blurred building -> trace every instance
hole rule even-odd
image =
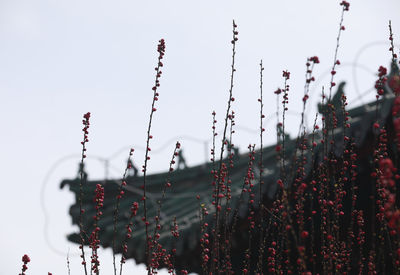
[[[211,185],[213,164],[209,162],[193,167],[182,166],[171,174],[171,188],[167,189],[165,200],[162,203],[160,218],[159,242],[167,252],[176,249],[174,262],[177,270],[186,269],[193,272],[201,273],[202,257],[201,243],[202,225],[205,221],[212,226],[215,207],[212,203],[213,186]],[[372,156],[377,134],[373,126],[375,122],[385,126],[388,132],[389,154],[397,160],[397,150],[395,142],[395,130],[393,126],[392,108],[395,98],[394,90],[399,90],[400,82],[398,67],[393,67],[388,80],[383,97],[377,101],[348,110],[351,127],[345,131],[355,145],[354,150],[359,155],[358,174],[354,184],[361,188],[356,207],[365,211],[367,217],[372,216],[374,211],[369,199],[374,193],[375,184],[369,175],[374,170]],[[249,161],[248,153],[240,154],[236,153],[233,158],[234,166],[229,172],[231,195],[229,206],[233,210],[223,219],[229,229],[233,224],[235,228],[231,241],[233,270],[240,270],[243,262],[243,252],[249,247],[248,235],[249,195],[242,192]],[[138,214],[134,219],[132,235],[128,242],[127,258],[134,258],[137,263],[145,263],[145,228],[142,220],[143,206],[141,202],[143,178],[135,173],[126,178],[127,184],[124,188],[125,193],[120,202],[120,206],[115,249],[116,253],[122,253],[122,245],[125,238],[125,226],[129,221],[131,204],[136,201],[140,205]],[[105,198],[102,217],[99,222],[101,246],[112,247],[113,237],[113,218],[115,199],[119,193],[120,179],[101,181],[88,180],[83,185],[83,207],[85,211],[83,224],[89,233],[93,225],[92,217],[95,213],[93,198],[96,184],[103,184],[105,191]],[[252,182],[256,191],[254,200],[258,202],[260,198],[259,185],[262,180],[262,200],[269,208],[278,189],[277,181],[281,172],[275,144],[264,148],[262,158],[263,172],[259,174],[260,153],[256,151],[253,169],[254,175]],[[151,232],[154,232],[154,220],[166,181],[168,172],[147,176],[147,206]],[[344,152],[343,131],[344,119],[341,100],[345,85],[341,83],[332,99],[332,104],[336,112],[337,126],[333,132],[334,145],[327,144],[329,152],[339,159]],[[323,145],[319,142],[314,151],[307,150],[304,154],[306,158],[305,172],[309,181],[314,168],[323,161]],[[76,202],[70,209],[73,224],[79,224],[79,206],[78,202],[80,178],[62,181],[61,187],[67,186],[75,194]],[[297,139],[291,139],[287,136],[285,151],[287,157],[286,166],[290,176],[290,168],[293,163]],[[316,131],[313,137],[310,132],[305,136],[310,147],[312,140],[322,140],[322,131]],[[172,237],[171,230],[175,220],[179,228],[179,238]],[[79,232],[69,234],[68,239],[79,244]],[[259,204],[255,202],[253,210],[257,221],[260,217]],[[367,240],[372,232],[368,227],[372,220],[366,218]],[[327,105],[319,105],[319,113],[329,112]],[[260,244],[255,241],[253,247],[258,248]],[[208,216],[203,216],[205,209],[209,212]],[[223,199],[223,207],[227,200]],[[351,206],[345,205],[346,210]],[[256,228],[256,237],[259,233]],[[234,218],[237,212],[237,220]]]

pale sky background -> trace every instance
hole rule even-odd
[[[62,179],[75,177],[79,161],[81,133],[81,116],[89,110],[92,114],[89,138],[87,167],[90,179],[103,178],[105,174],[103,158],[110,161],[109,176],[115,178],[121,177],[129,146],[137,148],[134,158],[138,165],[142,165],[147,123],[151,104],[157,41],[163,37],[166,41],[165,66],[153,125],[152,158],[149,165],[151,173],[166,170],[176,139],[181,141],[189,166],[205,161],[205,144],[211,139],[211,112],[215,110],[221,123],[228,95],[231,54],[231,36],[232,18],[238,23],[239,39],[237,46],[237,71],[234,90],[237,131],[233,142],[243,150],[250,143],[258,143],[259,60],[264,59],[265,72],[264,85],[267,119],[274,122],[275,102],[274,90],[282,84],[282,70],[287,69],[291,72],[290,111],[301,112],[306,57],[317,55],[322,62],[315,68],[316,83],[312,87],[308,116],[309,123],[313,118],[322,86],[329,84],[329,69],[332,64],[341,9],[337,0],[281,1],[203,1],[45,0],[0,0],[0,123],[2,131],[0,142],[1,191],[0,196],[1,225],[0,230],[0,275],[20,273],[22,255],[26,253],[31,257],[28,274],[67,274],[66,255],[70,249],[71,274],[82,274],[77,246],[66,241],[66,235],[74,230],[67,210],[73,202],[72,192],[58,189]],[[400,43],[400,0],[353,0],[344,21],[347,30],[343,33],[338,56],[343,65],[338,68],[336,81],[345,80],[350,106],[362,104],[356,91],[362,94],[373,86],[379,65],[389,66],[388,20],[392,18],[395,42]],[[102,274],[111,274],[112,263],[110,249],[100,255]],[[300,117],[292,114],[287,119],[292,134],[296,132]],[[144,273],[143,266],[137,268],[132,261],[126,264],[126,274]],[[267,144],[271,144],[275,136],[273,123],[268,123],[266,135]],[[47,243],[44,234],[45,216],[41,207],[42,202],[48,214]],[[374,93],[369,91],[363,102],[372,101]],[[357,68],[350,65],[358,61]]]

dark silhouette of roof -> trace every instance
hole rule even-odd
[[[160,221],[162,226],[159,241],[168,252],[174,246],[176,250],[176,255],[186,261],[183,265],[189,266],[201,259],[188,259],[192,257],[197,257],[200,237],[199,214],[201,207],[206,207],[209,212],[208,218],[211,222],[215,207],[211,204],[213,191],[211,173],[213,163],[205,163],[200,165],[176,170],[172,173],[170,182],[173,186],[167,190],[166,198],[161,209]],[[379,100],[348,110],[350,119],[351,128],[346,129],[346,135],[350,137],[358,147],[362,147],[367,136],[374,131],[373,124],[377,122],[384,125],[391,116],[391,109],[395,96],[386,85],[384,96]],[[112,180],[86,181],[83,188],[83,207],[86,211],[84,215],[84,227],[89,230],[93,227],[92,217],[95,213],[93,200],[95,184],[100,184],[104,186],[105,197],[103,210],[103,215],[98,224],[101,229],[99,236],[103,247],[111,247],[113,236],[113,219],[114,205],[121,179]],[[143,195],[143,191],[140,187],[143,181],[142,176],[130,175],[126,180],[125,194],[120,203],[120,215],[117,226],[118,233],[116,239],[116,253],[122,253],[121,246],[125,236],[125,226],[128,221],[131,204],[135,201],[140,202]],[[248,153],[235,155],[234,162],[234,168],[229,171],[231,182],[232,198],[230,204],[234,210],[237,206],[239,218],[245,219],[248,213],[248,207],[247,203],[240,204],[240,196],[248,165]],[[262,190],[263,201],[271,201],[277,189],[277,182],[280,174],[275,145],[264,147],[262,161],[264,169],[262,176],[263,185]],[[127,257],[135,259],[137,263],[145,263],[145,228],[142,220],[143,208],[141,202],[135,222],[132,237],[128,243],[128,250]],[[147,187],[148,217],[155,217],[162,190],[166,182],[167,172],[147,176]],[[329,150],[340,157],[343,151],[343,118],[341,118],[341,95],[344,91],[345,83],[338,85],[337,93],[333,97],[333,104],[338,115],[338,126],[334,131],[335,144]],[[79,224],[79,207],[78,200],[80,178],[65,180],[61,183],[62,188],[67,185],[75,195],[76,201],[69,209],[73,224]],[[315,158],[313,162],[318,163],[322,161],[322,148],[319,142],[312,156],[309,152],[305,155],[308,159]],[[286,156],[293,155],[296,144],[296,139],[289,139],[286,143]],[[179,225],[180,237],[175,240],[171,235],[170,229],[173,223],[174,217]],[[79,232],[69,234],[68,239],[73,242],[79,243]],[[255,164],[255,172],[254,186],[258,191],[259,177],[258,168]],[[310,173],[312,161],[308,161],[306,167],[306,174]],[[320,140],[322,133],[318,130],[314,135],[315,140]],[[245,193],[241,200],[247,202],[249,196]],[[326,106],[319,105],[319,111],[324,112]],[[398,69],[391,71],[391,76],[398,74]],[[286,167],[290,167],[291,160],[288,156]],[[259,155],[257,151],[254,163],[258,163]],[[308,143],[312,140],[311,134],[307,134]],[[154,219],[149,218],[150,226],[154,224]],[[255,201],[259,201],[259,195],[257,191]],[[233,214],[228,218],[231,222]],[[195,198],[199,195],[200,199]]]

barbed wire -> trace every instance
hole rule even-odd
[[[354,59],[353,63],[358,64],[358,60],[360,59],[361,54],[362,54],[368,49],[375,46],[380,45],[384,45],[389,46],[389,45],[388,41],[384,40],[380,41],[374,41],[367,44],[360,48],[357,52]],[[357,94],[358,95],[360,95],[358,84],[358,79],[357,72],[353,66],[352,71],[352,75],[354,87]],[[400,48],[400,44],[394,44],[395,47]],[[376,76],[376,69],[375,67],[374,76]]]
[[[40,202],[44,220],[43,232],[46,244],[53,252],[64,257],[66,253],[56,248],[51,241],[49,232],[50,222],[50,216],[47,211],[46,204],[46,191],[50,179],[56,169],[67,161],[73,159],[77,160],[81,157],[80,154],[70,154],[60,158],[53,163],[48,170],[42,182],[40,192]],[[107,157],[103,157],[94,155],[88,155],[87,159],[97,160],[104,165],[104,178],[108,179],[109,169],[112,168],[117,173],[121,174],[121,170],[113,166],[110,161],[118,157],[123,153],[131,149],[132,146],[123,146],[114,153]],[[207,139],[202,139],[188,135],[183,135],[179,136],[176,136],[170,139],[156,149],[152,150],[152,154],[160,154],[169,146],[166,146],[177,140],[182,140],[180,141],[188,140],[203,144],[206,149],[206,154],[208,154],[208,146],[210,141]],[[254,134],[258,133],[258,130],[252,129],[248,127],[237,125],[236,128],[242,131]],[[273,114],[265,120],[267,123],[273,119],[275,114]],[[133,146],[137,150],[145,150],[144,146]],[[68,254],[73,257],[79,256],[80,253],[72,253]],[[300,114],[291,110],[290,114],[297,116]],[[127,191],[138,193],[139,191],[131,188]],[[206,155],[206,163],[208,160],[208,155]],[[155,198],[157,194],[153,194]]]

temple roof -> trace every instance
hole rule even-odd
[[[206,207],[210,213],[207,218],[211,220],[215,207],[211,204],[213,188],[211,184],[212,176],[210,172],[214,166],[210,162],[195,166],[177,170],[172,172],[170,181],[172,185],[168,190],[162,206],[160,218],[161,224],[160,237],[159,241],[167,251],[174,247],[178,256],[194,250],[198,244],[200,233],[199,212],[202,207]],[[96,184],[103,184],[105,196],[103,210],[103,215],[98,224],[101,229],[99,234],[102,247],[111,247],[113,236],[113,216],[115,200],[121,183],[121,179],[110,180],[86,181],[83,187],[83,207],[86,211],[84,215],[83,226],[89,230],[93,225],[92,217],[95,213],[93,198]],[[350,119],[351,128],[344,130],[357,147],[361,147],[368,135],[374,131],[372,124],[377,122],[384,126],[390,117],[394,96],[387,85],[385,95],[379,100],[348,110]],[[131,204],[135,201],[140,202],[144,192],[140,187],[143,183],[143,176],[128,176],[126,180],[125,194],[122,198],[120,204],[120,215],[117,226],[118,232],[124,232],[116,237],[116,252],[120,254],[126,225],[129,217]],[[262,187],[263,200],[272,200],[277,189],[277,181],[280,176],[280,169],[274,144],[263,148],[263,168],[262,179],[264,183]],[[238,213],[241,218],[245,218],[248,213],[248,207],[246,203],[239,203],[244,180],[247,172],[248,162],[248,153],[236,155],[234,159],[234,168],[229,171],[231,182],[232,198],[230,204],[232,208],[238,207]],[[142,220],[143,212],[143,206],[141,202],[135,222],[132,237],[128,243],[128,250],[127,257],[135,259],[137,263],[143,263],[145,259],[145,228]],[[168,173],[166,172],[147,176],[146,181],[148,215],[151,227],[154,223],[154,218]],[[338,115],[338,126],[334,131],[335,144],[332,149],[328,143],[328,150],[339,156],[343,153],[343,124],[340,120],[341,106],[335,100],[339,100],[345,84],[339,85],[338,90],[332,101]],[[64,180],[61,184],[62,188],[67,185],[75,195],[76,202],[69,208],[73,224],[79,224],[79,206],[78,201],[80,178],[69,180]],[[322,156],[322,145],[319,142],[312,155],[309,150],[304,155],[310,160],[306,166],[306,174],[312,170],[311,163],[320,163]],[[293,156],[296,145],[296,139],[288,139],[286,143],[286,155]],[[170,228],[175,218],[179,227],[180,237],[176,240],[171,237]],[[254,170],[255,178],[253,182],[258,191],[259,177],[259,171],[256,164]],[[71,241],[79,243],[79,233],[72,233],[67,237]],[[318,142],[322,137],[322,132],[316,131],[313,138]],[[311,147],[312,136],[310,132],[306,137]],[[256,151],[256,157],[255,164],[259,162],[259,151]],[[245,193],[241,200],[247,201],[249,196]],[[287,167],[292,166],[290,157],[287,160]],[[324,106],[319,106],[320,112],[324,111]],[[259,195],[257,191],[255,201],[259,200]],[[199,195],[200,199],[195,198]]]

